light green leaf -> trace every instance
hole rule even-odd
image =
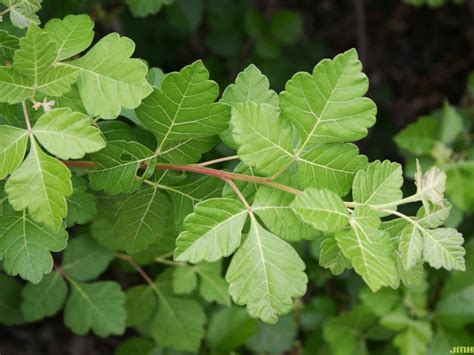
[[[474,161],[463,161],[453,164],[447,167],[446,171],[447,177],[447,194],[453,204],[461,209],[465,211],[473,207],[474,201],[474,189],[471,188],[472,181],[474,180]]]
[[[0,128],[0,181],[17,169],[24,159],[28,140],[28,135],[26,130],[10,126],[1,125]]]
[[[106,270],[113,257],[113,253],[109,250],[99,245],[92,239],[86,235],[82,235],[71,240],[64,254],[61,267],[69,276],[79,281],[88,281],[96,278]]]
[[[170,207],[168,198],[154,187],[148,187],[131,195],[121,204],[116,214],[117,220],[114,226],[114,234],[117,239],[117,244],[119,248],[124,250],[130,254],[134,254],[147,248],[150,244],[158,242],[164,235],[168,221]]]
[[[319,265],[330,270],[333,275],[338,275],[345,271],[345,269],[350,268],[351,264],[349,260],[343,255],[341,250],[338,245],[336,239],[332,236],[327,236],[322,242],[320,248]]]
[[[417,187],[417,193],[420,197],[429,201],[436,205],[442,205],[444,201],[444,193],[446,189],[446,180],[447,178],[446,173],[437,167],[433,167],[423,174],[418,163],[417,165],[417,171],[415,175],[415,180]]]
[[[0,67],[0,102],[4,102],[10,104],[15,104],[20,102],[33,95],[33,90],[29,79],[13,70],[11,67]]]
[[[260,186],[257,191],[252,208],[255,212],[262,220],[270,231],[274,233],[278,236],[286,240],[291,242],[303,240],[308,240],[313,238],[319,233],[309,225],[302,222],[297,216],[291,204],[294,199],[294,195],[285,192],[277,189],[265,186]]]
[[[375,205],[384,204],[396,201],[402,198],[402,194],[401,187],[403,183],[402,169],[400,164],[391,162],[387,160],[381,162],[377,160],[377,161],[370,163],[365,170],[360,170],[356,175],[353,184],[353,198],[355,202],[371,205]]]
[[[363,303],[367,307],[376,315],[379,317],[381,317],[390,312],[396,307],[401,304],[402,300],[398,292],[394,290],[388,289],[386,288],[374,293],[368,288],[363,288],[360,293],[360,297]]]
[[[153,289],[147,285],[139,285],[128,289],[126,292],[125,308],[127,312],[127,322],[126,322],[128,326],[136,326],[141,324],[145,322],[150,319],[157,306],[157,298],[155,293]]]
[[[22,285],[16,279],[0,273],[0,323],[8,326],[17,325],[24,323],[24,318],[20,308],[21,304],[21,299]]]
[[[231,308],[223,308],[213,314],[210,320],[208,332],[208,339],[209,345],[219,351],[227,353],[237,348],[245,343],[250,337],[256,333],[257,329],[257,321],[249,316],[245,310],[240,308],[233,307]]]
[[[204,311],[201,305],[192,299],[187,299],[165,296],[161,296],[159,302],[158,311],[154,320],[151,326],[151,335],[158,344],[164,347],[170,347],[174,349],[196,353],[199,349],[201,340],[204,335],[204,326],[206,319]]]
[[[163,5],[170,5],[175,0],[127,0],[127,2],[133,15],[137,17],[145,17],[149,15],[158,13]]]
[[[91,330],[97,335],[101,337],[106,337],[110,335],[122,335],[125,329],[126,312],[124,307],[125,295],[117,283],[110,281],[102,281],[88,284],[77,282],[72,283],[72,291],[66,304],[64,315],[64,322],[76,335],[85,335]]]
[[[196,263],[204,260],[212,262],[229,255],[233,253],[240,244],[242,230],[247,216],[247,210],[243,207],[241,202],[236,200],[223,198],[214,198],[203,201],[197,204],[193,213],[184,220],[185,231],[180,234],[176,240],[175,259],[181,261],[185,261]]]
[[[58,252],[62,250],[66,247],[67,239],[67,232],[62,228],[57,232],[35,222],[30,216],[23,212],[0,217],[0,259],[3,259],[3,265],[5,272],[14,276],[19,274],[24,279],[36,283],[40,282],[44,274],[51,272],[53,264],[53,260],[50,251]]]
[[[347,210],[341,198],[334,192],[327,190],[320,190],[312,188],[309,188],[304,190],[303,194],[295,198],[291,206],[301,220],[319,230],[326,232],[335,232],[340,230],[347,226],[349,221],[349,216]]]
[[[440,122],[437,118],[430,116],[423,116],[415,122],[409,125],[395,136],[395,141],[399,147],[413,154],[418,155],[429,154],[437,142],[440,128]]]
[[[136,48],[134,42],[126,37],[121,37],[116,33],[112,33],[101,39],[86,55],[70,64],[80,68],[78,83],[79,91],[85,107],[90,116],[96,116],[106,119],[114,119],[118,117],[122,108],[133,109],[139,106],[142,100],[151,93],[152,89],[146,80],[147,67],[142,60],[130,58]]]
[[[20,28],[24,28],[28,27],[33,24],[39,24],[40,22],[38,17],[36,14],[41,8],[41,4],[42,0],[1,0],[0,3],[1,3],[8,7],[11,21],[13,25]]]
[[[195,269],[193,267],[181,266],[183,267],[178,267],[174,269],[173,276],[173,291],[177,294],[188,294],[192,292],[196,288],[197,284],[197,277]]]
[[[92,42],[94,35],[93,29],[94,23],[88,15],[69,15],[62,19],[52,19],[44,26],[44,30],[48,33],[50,37],[57,45],[58,51],[56,60],[61,61],[73,57],[89,47]]]
[[[395,337],[393,341],[394,345],[399,349],[401,355],[425,355],[432,338],[432,331],[429,323],[425,321],[418,321],[412,320],[405,331]]]
[[[73,112],[67,108],[61,108],[52,110],[43,114],[38,120],[33,128],[33,133],[40,143],[49,151],[60,158],[65,160],[82,158],[87,153],[92,153],[100,150],[105,147],[105,142],[101,135],[99,130],[91,125],[91,121],[88,116],[78,112]]]
[[[397,287],[398,283],[398,279],[396,266],[392,248],[386,235],[378,229],[380,225],[380,220],[375,212],[364,206],[355,208],[350,220],[351,228],[336,234],[337,244],[344,254],[351,262],[355,270],[364,280],[374,293],[383,286]]]
[[[202,262],[195,266],[195,270],[200,278],[200,282],[199,291],[201,295],[206,301],[211,302],[215,301],[218,303],[229,306],[231,305],[230,298],[228,291],[228,284],[222,276],[222,267],[221,262],[211,263]]]
[[[428,214],[426,209],[423,205],[418,211],[416,217],[417,217],[417,221],[422,227],[427,228],[436,228],[444,224],[448,217],[452,207],[450,203],[445,200],[441,206],[435,205],[428,205],[429,207]]]
[[[291,121],[298,130],[302,141],[301,150],[305,148],[307,144],[319,144],[325,142],[342,142],[359,140],[367,135],[367,129],[375,123],[376,106],[370,99],[363,97],[368,89],[368,78],[361,72],[362,66],[355,49],[350,50],[337,56],[333,60],[325,59],[316,65],[312,74],[300,72],[295,75],[287,83],[285,89],[280,96],[283,118]]]
[[[96,163],[96,168],[89,170],[90,188],[97,190],[104,190],[107,194],[114,195],[122,193],[129,193],[138,188],[141,184],[141,180],[149,177],[153,174],[156,161],[156,157],[154,153],[146,147],[136,142],[114,141],[108,143],[105,149],[91,155],[92,160]],[[139,170],[142,164],[147,164],[147,169],[139,176]]]
[[[23,300],[22,302],[21,309],[27,321],[37,321],[54,315],[60,311],[63,306],[66,299],[68,289],[66,283],[60,274],[56,272],[52,272],[44,277],[38,285],[29,283],[23,288],[22,295]]]
[[[229,107],[223,103],[214,103],[219,93],[218,85],[213,81],[209,80],[209,73],[200,59],[178,72],[168,73],[163,80],[160,88],[154,90],[151,94],[136,111],[138,118],[156,137],[159,143],[159,152],[171,141],[180,141],[195,138],[201,138],[216,135],[227,127],[229,118]]]
[[[299,182],[302,188],[313,187],[320,189],[327,189],[333,191],[342,196],[346,195],[349,191],[356,173],[367,165],[367,157],[363,155],[358,155],[359,153],[357,146],[350,144],[320,144],[313,147],[305,152],[297,159]]]
[[[6,31],[0,29],[0,65],[7,65],[7,63],[11,63],[13,60],[14,53],[19,47],[19,38],[15,36],[11,35]]]
[[[400,238],[399,251],[400,256],[404,269],[408,271],[412,269],[419,262],[422,257],[424,241],[422,232],[416,225],[410,224],[405,227],[401,232],[399,238]]]
[[[306,291],[307,277],[304,271],[305,265],[291,245],[264,229],[253,216],[248,236],[232,259],[226,274],[226,279],[229,284],[229,291],[235,303],[241,305],[247,305],[247,309],[251,316],[272,324],[277,322],[278,316],[290,312],[293,304],[292,297],[302,297]]]
[[[434,230],[426,229],[422,229],[422,233],[424,237],[424,242],[423,257],[431,266],[437,269],[442,267],[448,270],[458,270],[465,271],[465,263],[464,259],[465,251],[462,245],[464,241],[462,235],[452,228],[439,228]]]
[[[397,251],[396,256],[396,261],[398,273],[401,281],[406,287],[416,286],[420,285],[423,279],[423,274],[424,270],[423,265],[423,260],[421,260],[413,267],[409,270],[406,270],[403,264],[400,254]]]
[[[32,140],[31,149],[27,157],[20,167],[11,175],[5,186],[5,191],[7,192],[10,204],[18,211],[28,209],[30,216],[35,220],[44,224],[53,229],[57,230],[62,223],[62,219],[66,217],[67,211],[66,197],[72,194],[71,174],[68,168],[64,164],[44,153],[39,147],[36,141]]]
[[[293,160],[293,147],[292,140],[293,134],[289,122],[280,118],[279,111],[277,107],[267,104],[244,103],[235,105],[232,109],[232,116],[230,125],[233,139],[239,145],[238,154],[240,158],[245,164],[254,168],[259,172],[268,175],[272,175],[288,165]]]

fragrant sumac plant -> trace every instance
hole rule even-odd
[[[249,315],[266,323],[278,323],[279,317],[300,306],[308,284],[305,262],[297,251],[307,241],[320,240],[319,264],[336,275],[352,268],[371,290],[364,297],[371,303],[372,292],[422,283],[423,267],[465,270],[463,239],[456,229],[443,226],[452,206],[445,198],[446,174],[442,169],[415,164],[415,193],[402,196],[403,174],[401,165],[387,160],[370,162],[352,142],[363,139],[376,121],[376,104],[365,96],[369,83],[355,49],[317,63],[312,72],[296,72],[279,94],[269,88],[269,82],[254,64],[249,66],[221,93],[200,59],[179,71],[166,74],[133,57],[134,42],[113,32],[92,45],[94,24],[86,14],[52,20],[41,27],[36,23],[34,1],[20,2],[4,1],[13,23],[28,28],[22,37],[0,31],[1,50],[0,85],[1,116],[0,137],[0,257],[4,274],[21,277],[27,284],[2,274],[0,280],[8,307],[0,316],[2,323],[17,324],[41,320],[64,310],[64,322],[76,335],[92,332],[101,337],[124,334],[126,327],[136,328],[146,345],[198,352],[204,333],[207,309],[214,303],[244,306]],[[219,343],[219,322],[248,316],[242,309],[229,308],[209,327],[209,342]],[[143,281],[130,284],[114,281],[114,267],[137,273]],[[219,144],[225,144],[237,154],[206,161],[201,157]],[[418,204],[413,216],[398,211],[399,205]],[[231,161],[233,170],[215,168]],[[397,140],[403,145],[403,132]]]

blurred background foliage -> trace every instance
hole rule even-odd
[[[222,91],[249,63],[254,63],[268,76],[273,89],[281,91],[287,79],[298,70],[310,71],[320,59],[333,56],[352,47],[357,48],[371,83],[369,95],[378,104],[377,124],[359,147],[371,159],[390,159],[406,163],[407,178],[412,176],[415,158],[428,165],[437,164],[451,174],[448,193],[454,206],[450,224],[459,226],[466,240],[468,253],[466,274],[431,270],[423,276],[422,286],[398,291],[388,290],[374,294],[367,292],[360,279],[350,271],[336,277],[318,265],[319,240],[301,246],[300,254],[305,256],[310,282],[307,295],[295,313],[282,318],[276,326],[263,325],[249,318],[242,309],[224,308],[211,315],[206,344],[216,353],[228,353],[246,343],[245,353],[364,354],[370,349],[370,354],[447,354],[453,344],[474,346],[474,259],[472,213],[474,209],[474,158],[473,139],[474,74],[468,75],[474,67],[474,2],[466,0],[215,0],[44,0],[40,16],[43,21],[73,13],[88,13],[96,23],[96,40],[114,30],[129,37],[136,42],[136,55],[166,72],[178,70],[197,59],[203,59],[212,79],[218,82]],[[62,326],[61,320],[52,319],[28,329],[0,328],[1,334],[11,335],[13,345],[22,341],[34,343],[63,334],[65,340],[72,336],[65,329],[50,330]],[[79,354],[105,354],[119,342],[115,339],[99,339],[89,336],[66,341]],[[117,349],[118,354],[156,353],[153,344],[143,338],[131,338]],[[426,121],[459,120],[461,125],[446,128],[453,135],[447,139],[441,128],[432,131]],[[432,132],[431,145],[420,147],[413,145],[418,136]],[[230,154],[227,148],[220,144],[207,158]],[[57,354],[54,344],[40,348],[47,354]],[[219,338],[223,328],[229,330],[228,338]]]

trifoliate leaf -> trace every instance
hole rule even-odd
[[[249,316],[245,310],[240,308],[233,307],[231,308],[223,308],[218,311],[211,317],[207,336],[209,344],[215,349],[226,353],[242,345],[257,332],[257,321]]]
[[[293,157],[292,130],[289,122],[280,118],[279,111],[277,107],[267,104],[245,103],[247,104],[237,104],[232,109],[232,116],[230,125],[232,132],[232,137],[239,147],[238,152],[239,157],[245,164],[254,168],[259,172],[268,175],[272,175],[288,165],[292,161]]]
[[[14,278],[7,276],[3,274],[0,274],[0,323],[9,326],[16,325],[24,323],[24,318],[22,312],[20,308],[21,304],[21,299],[22,285]]]
[[[85,335],[91,330],[97,335],[101,337],[106,337],[110,335],[122,335],[125,329],[126,313],[124,306],[125,296],[118,283],[110,281],[102,281],[88,284],[79,282],[72,282],[72,291],[66,304],[64,315],[64,322],[76,335]]]
[[[384,204],[396,201],[402,198],[402,194],[401,187],[403,183],[402,169],[400,164],[391,162],[387,160],[381,162],[377,160],[377,161],[370,163],[365,170],[360,170],[355,176],[353,184],[353,198],[355,202],[371,205],[375,205]]]
[[[58,252],[62,250],[66,247],[67,239],[67,232],[62,228],[56,232],[34,221],[30,216],[24,212],[0,217],[0,258],[3,259],[3,265],[5,272],[14,276],[19,274],[24,279],[36,283],[40,282],[44,274],[51,272],[53,264],[53,260],[50,251]]]
[[[325,59],[315,66],[312,74],[300,72],[295,75],[286,84],[285,91],[281,93],[280,98],[283,118],[291,121],[298,130],[302,141],[301,150],[308,144],[319,144],[325,142],[342,142],[359,140],[367,135],[367,129],[375,123],[376,106],[370,99],[363,97],[368,89],[368,78],[361,72],[362,66],[355,49],[350,50],[337,56],[333,60]]]
[[[349,221],[349,216],[347,210],[341,198],[334,192],[327,190],[320,190],[312,188],[305,189],[303,195],[297,196],[291,205],[292,208],[302,221],[311,225],[317,229],[326,232],[335,232],[340,230],[347,226]]]
[[[196,288],[197,284],[197,277],[195,269],[193,267],[181,266],[183,267],[178,267],[174,269],[173,276],[173,291],[177,294],[188,294],[192,292]]]
[[[88,116],[78,112],[73,112],[67,108],[61,108],[52,110],[43,114],[38,120],[33,128],[33,133],[40,143],[43,146],[50,152],[60,158],[65,160],[82,158],[87,153],[92,153],[100,150],[105,147],[105,142],[101,135],[99,130],[91,125],[91,121]]]
[[[11,175],[5,186],[5,190],[8,195],[10,204],[18,211],[28,209],[31,218],[46,225],[56,231],[62,223],[62,219],[66,217],[67,211],[66,197],[72,194],[71,174],[68,168],[64,164],[44,153],[35,141],[31,139],[31,149],[27,157],[20,167]]]
[[[429,116],[423,116],[415,122],[409,125],[395,136],[395,141],[399,147],[413,154],[418,155],[429,154],[434,147],[438,140],[440,126],[440,122],[437,118]]]
[[[139,106],[142,100],[151,93],[152,89],[146,80],[147,67],[142,60],[130,58],[135,50],[135,44],[128,37],[121,37],[116,33],[112,33],[103,38],[81,58],[69,64],[79,68],[78,88],[85,107],[90,116],[96,116],[106,119],[114,119],[118,117],[122,108],[133,109]]]
[[[19,41],[18,37],[11,35],[6,31],[0,29],[0,65],[7,65],[7,63],[11,63],[13,60],[14,53],[19,47]]]
[[[416,225],[410,224],[405,227],[401,232],[399,238],[400,238],[399,251],[400,256],[404,269],[408,271],[414,267],[419,262],[422,257],[424,241],[422,232]]]
[[[29,283],[23,288],[22,295],[23,300],[22,302],[21,309],[27,321],[37,321],[54,315],[60,311],[63,306],[66,299],[68,289],[66,283],[61,275],[56,272],[52,272],[44,277],[38,285]]]
[[[61,61],[73,57],[89,47],[92,42],[94,35],[93,29],[94,23],[88,15],[69,15],[62,19],[52,19],[44,26],[44,30],[48,33],[50,37],[56,44],[58,51],[56,60]]]
[[[149,15],[154,14],[159,12],[163,5],[167,5],[171,4],[174,0],[127,0],[127,2],[133,15],[137,17],[145,17]]]
[[[201,138],[216,135],[226,128],[229,120],[229,107],[223,103],[214,103],[219,93],[218,85],[213,81],[209,80],[209,73],[200,59],[178,72],[168,73],[163,80],[160,88],[155,90],[143,103],[136,111],[138,118],[157,138],[160,152],[170,141],[180,141],[192,138]]]
[[[206,301],[211,302],[215,301],[218,303],[230,306],[230,297],[228,291],[228,284],[222,276],[222,266],[220,262],[212,263],[201,262],[195,266],[195,272],[199,275],[200,281],[199,291],[201,295]]]
[[[262,220],[270,231],[274,233],[278,236],[290,242],[311,239],[319,233],[309,225],[302,222],[297,216],[291,204],[294,199],[294,195],[272,188],[265,186],[260,186],[257,191],[252,208],[255,212]]]
[[[1,126],[0,127],[0,181],[18,168],[18,166],[22,163],[26,150],[28,139],[28,134],[26,130],[10,126]]]
[[[94,279],[106,270],[113,257],[112,252],[105,248],[99,245],[92,239],[86,235],[82,235],[71,240],[64,254],[61,267],[69,276],[79,281],[86,281]]]
[[[92,189],[99,190],[104,190],[107,194],[114,195],[131,192],[140,186],[141,180],[150,177],[153,173],[156,160],[155,154],[146,147],[136,142],[114,141],[108,143],[105,149],[91,155],[92,160],[96,163],[96,168],[89,170],[90,185]],[[146,170],[139,176],[139,170],[142,164],[147,164]]]
[[[327,236],[321,243],[320,248],[319,265],[330,270],[333,275],[338,275],[345,271],[346,268],[350,268],[351,264],[349,260],[343,255],[339,247],[335,238],[331,236]]]
[[[139,285],[131,288],[126,291],[126,296],[125,307],[127,314],[127,322],[126,322],[128,326],[136,326],[141,324],[150,319],[151,315],[152,315],[156,308],[157,302],[157,298],[155,293],[153,289],[147,285]]]
[[[205,260],[210,262],[218,260],[233,253],[240,244],[242,230],[248,213],[240,201],[223,198],[214,198],[198,203],[195,208],[193,213],[184,220],[185,231],[180,234],[176,240],[175,259],[181,261],[187,261],[195,263]]]
[[[388,286],[397,287],[398,279],[395,261],[393,257],[393,251],[386,235],[378,229],[380,225],[380,220],[375,212],[364,206],[355,208],[350,220],[351,228],[336,234],[337,244],[344,254],[351,262],[356,272],[361,275],[364,280],[374,293],[383,286]]]
[[[150,187],[139,191],[131,195],[121,204],[116,214],[117,220],[114,226],[114,234],[117,239],[117,244],[119,248],[124,250],[130,254],[134,254],[147,248],[150,244],[158,242],[164,235],[168,220],[170,207],[168,198],[154,187]]]
[[[431,230],[422,228],[422,233],[424,237],[424,242],[423,257],[431,266],[437,269],[442,267],[448,270],[458,270],[465,271],[465,263],[464,259],[465,251],[462,245],[464,241],[462,235],[452,228],[440,228]]]
[[[187,351],[196,353],[199,348],[201,340],[204,335],[204,326],[206,319],[204,311],[201,305],[192,299],[186,299],[168,296],[162,296],[159,300],[158,312],[151,326],[151,335],[158,344],[164,347],[170,347],[177,350]]]
[[[418,164],[417,166],[417,171],[415,176],[415,180],[417,187],[417,193],[421,198],[429,201],[436,205],[442,205],[444,201],[444,194],[446,187],[446,173],[437,167],[433,167],[423,174]]]
[[[367,165],[367,157],[360,155],[357,146],[350,144],[320,144],[313,147],[305,152],[297,159],[299,182],[302,188],[313,187],[320,189],[327,189],[333,191],[342,196],[346,195],[349,191],[356,173]]]
[[[306,291],[307,277],[304,271],[305,265],[291,245],[264,229],[255,218],[252,218],[249,234],[233,258],[227,271],[226,278],[229,284],[229,291],[235,303],[241,305],[246,305],[248,311],[252,317],[259,318],[266,323],[272,324],[277,322],[278,316],[290,312],[293,302],[292,297],[302,297]]]
[[[24,28],[28,27],[33,24],[39,24],[40,22],[38,17],[36,14],[41,8],[41,4],[42,0],[1,0],[0,3],[8,7],[9,12],[11,21],[13,25],[20,28]]]

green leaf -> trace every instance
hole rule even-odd
[[[290,44],[296,42],[303,32],[303,20],[302,16],[299,12],[283,9],[275,12],[272,17],[270,25],[270,31],[273,35],[275,39],[285,44]]]
[[[144,100],[142,104],[136,111],[138,118],[156,137],[159,143],[159,152],[171,141],[180,141],[192,138],[201,138],[216,135],[227,127],[229,116],[229,107],[223,103],[214,103],[219,93],[218,85],[213,81],[209,80],[209,73],[200,59],[178,72],[168,73],[163,80],[160,88],[154,90],[152,94]]]
[[[33,92],[30,80],[22,75],[16,72],[10,67],[0,67],[0,102],[4,102],[10,104],[15,104],[20,102],[32,96]]]
[[[151,93],[152,89],[146,79],[147,67],[142,60],[130,58],[136,48],[134,42],[126,37],[121,37],[116,33],[112,33],[103,38],[83,57],[69,64],[80,68],[78,83],[79,91],[86,110],[90,116],[96,116],[106,119],[114,119],[118,117],[122,108],[131,109],[137,108],[143,99]]]
[[[51,39],[57,44],[58,52],[56,60],[61,61],[73,57],[89,47],[92,42],[94,35],[93,29],[94,23],[88,15],[69,15],[62,19],[52,19],[44,26],[44,30],[48,33]]]
[[[13,61],[14,52],[19,48],[19,38],[15,36],[11,35],[6,31],[0,29],[0,64],[5,65]]]
[[[380,225],[380,220],[375,212],[364,206],[355,208],[350,220],[351,228],[336,234],[337,244],[344,254],[351,262],[355,270],[364,280],[374,293],[383,286],[397,287],[398,281],[397,271],[392,248],[386,235],[378,229]]]
[[[349,221],[349,216],[346,208],[341,198],[334,192],[327,190],[320,190],[312,188],[304,190],[303,194],[296,197],[291,205],[293,209],[302,221],[311,225],[317,229],[326,232],[335,232],[340,230],[347,226]]]
[[[331,236],[327,236],[322,242],[320,248],[319,265],[330,270],[333,275],[338,275],[345,271],[346,268],[350,268],[351,264],[349,260],[345,258],[340,249],[335,238]]]
[[[381,162],[377,160],[377,161],[370,163],[365,170],[360,170],[355,176],[353,184],[353,198],[355,202],[371,205],[375,205],[384,204],[396,201],[402,198],[402,194],[401,187],[403,183],[402,169],[400,164],[391,162],[387,160]]]
[[[257,321],[251,318],[245,310],[240,308],[233,307],[231,308],[223,308],[213,314],[210,320],[208,332],[208,342],[211,347],[226,353],[237,348],[245,343],[250,337],[256,333],[257,329]]]
[[[394,338],[393,342],[396,347],[399,348],[401,355],[422,355],[426,354],[429,345],[433,336],[431,328],[429,323],[425,321],[411,321],[410,324],[406,330]]]
[[[52,272],[44,277],[39,284],[33,284],[29,283],[23,288],[22,295],[22,302],[21,309],[27,321],[37,321],[46,317],[50,317],[58,313],[63,306],[66,299],[68,289],[66,283],[60,274],[56,272]]]
[[[199,349],[201,340],[204,335],[204,325],[206,321],[205,313],[200,304],[193,300],[166,296],[161,296],[159,302],[158,311],[154,320],[151,326],[151,335],[158,344],[164,347],[170,347],[174,349],[196,353]]]
[[[422,257],[424,244],[422,231],[416,225],[410,224],[405,227],[401,232],[399,237],[400,239],[399,250],[400,256],[404,269],[408,271],[414,267],[419,262]]]
[[[244,103],[235,105],[232,109],[232,116],[230,125],[233,139],[239,147],[238,152],[239,157],[245,164],[254,168],[259,172],[267,175],[271,175],[286,167],[293,159],[292,129],[290,123],[280,118],[279,111],[277,107],[267,104]]]
[[[96,278],[106,270],[113,257],[112,252],[105,248],[99,245],[92,239],[86,235],[82,235],[71,240],[64,254],[61,267],[69,276],[79,281],[88,281]]]
[[[131,288],[126,291],[126,295],[125,308],[127,312],[127,326],[137,326],[149,320],[151,316],[155,310],[157,305],[157,300],[156,295],[153,289],[147,285],[139,285]]]
[[[57,230],[60,226],[67,213],[66,197],[72,194],[71,174],[68,168],[64,164],[44,153],[39,147],[35,140],[31,140],[31,149],[27,157],[20,167],[11,175],[5,186],[5,190],[8,195],[10,204],[18,211],[28,209],[30,216],[35,220],[44,224],[53,229]]]
[[[172,4],[174,0],[127,0],[127,2],[133,15],[136,17],[145,17],[149,15],[158,13],[163,5],[168,5]]]
[[[36,283],[40,282],[44,274],[51,272],[53,264],[53,260],[50,251],[58,252],[62,250],[66,247],[67,239],[67,232],[62,228],[57,232],[35,222],[30,216],[23,212],[0,217],[0,258],[3,259],[3,265],[5,272],[14,276],[19,274],[24,279]]]
[[[337,56],[333,60],[325,59],[315,66],[312,74],[300,72],[287,82],[285,89],[280,96],[283,118],[292,122],[298,130],[302,141],[301,150],[305,148],[307,144],[319,144],[325,142],[342,142],[359,140],[367,135],[367,129],[375,123],[376,105],[369,99],[362,96],[368,91],[368,78],[361,72],[362,66],[355,49],[350,50]]]
[[[473,207],[474,200],[474,189],[471,188],[470,185],[474,178],[474,161],[461,161],[456,164],[452,164],[446,169],[447,179],[447,194],[454,205],[465,211]]]
[[[177,294],[188,294],[192,292],[196,288],[198,279],[195,271],[193,267],[181,266],[183,267],[178,267],[174,269],[173,276],[173,291]]]
[[[26,130],[10,126],[1,125],[0,128],[0,181],[17,169],[24,159],[28,140],[28,135]]]
[[[178,237],[176,241],[175,259],[179,261],[185,261],[196,263],[204,260],[212,262],[229,255],[233,253],[240,244],[242,230],[247,216],[247,210],[243,207],[241,202],[232,199],[220,198],[214,198],[198,203],[196,206],[193,213],[186,218],[184,222],[185,230]]]
[[[465,251],[462,245],[464,241],[462,235],[452,228],[439,228],[434,230],[422,229],[422,233],[424,237],[424,244],[423,255],[425,260],[433,267],[437,269],[442,267],[448,270],[458,270],[465,271],[465,263],[464,259]]]
[[[427,228],[436,228],[444,224],[448,218],[451,210],[452,205],[445,200],[441,206],[435,205],[429,205],[428,211],[423,205],[418,211],[416,217],[417,217],[417,221],[422,227]]]
[[[440,130],[440,139],[443,143],[448,144],[453,143],[458,136],[463,130],[463,120],[461,116],[458,111],[454,107],[450,105],[448,101],[444,101],[443,110],[441,125]]]
[[[357,172],[367,166],[367,157],[363,155],[358,155],[359,153],[357,146],[350,144],[332,144],[324,144],[316,145],[302,154],[297,160],[299,181],[301,187],[305,188],[310,187],[315,187],[319,189],[327,189],[335,192],[339,195],[343,196],[347,194],[352,186],[353,180]]]
[[[241,305],[247,305],[247,309],[252,317],[259,318],[266,323],[276,323],[279,315],[290,312],[293,304],[292,297],[302,297],[306,291],[307,277],[304,271],[305,265],[296,252],[288,243],[280,239],[260,226],[253,216],[248,236],[232,259],[226,274],[226,279],[229,284],[229,291],[235,303]]]
[[[90,188],[97,190],[104,190],[107,194],[114,195],[122,193],[129,193],[138,188],[141,184],[141,180],[149,177],[153,174],[156,157],[154,153],[146,147],[136,142],[114,141],[108,143],[105,149],[91,155],[92,160],[96,163],[96,168],[89,170]],[[142,164],[147,164],[147,168],[144,173],[139,176],[139,170]]]
[[[409,125],[395,136],[395,141],[399,147],[413,154],[418,155],[430,154],[435,145],[438,141],[438,137],[440,128],[440,122],[437,118],[430,116],[423,116],[415,122]]]
[[[149,355],[153,354],[156,351],[162,351],[158,347],[154,341],[148,338],[140,337],[132,337],[128,338],[117,346],[114,352],[114,355],[134,355],[138,354]]]
[[[122,335],[125,329],[126,313],[124,306],[125,298],[125,294],[120,288],[119,284],[111,281],[101,281],[89,284],[77,282],[72,282],[72,291],[66,304],[64,315],[64,322],[76,335],[85,335],[91,330],[97,335],[101,337],[106,337],[110,335]]]
[[[417,187],[417,193],[421,198],[431,202],[436,205],[442,205],[444,202],[444,194],[446,187],[446,180],[447,178],[446,173],[437,167],[433,167],[423,174],[418,163],[417,165],[417,171],[415,175],[415,180]]]
[[[10,326],[21,324],[24,322],[24,318],[20,308],[21,304],[21,299],[22,285],[15,279],[2,274],[0,274],[0,323],[5,325]]]
[[[38,140],[49,152],[64,160],[75,159],[79,159],[83,157],[88,153],[92,153],[100,150],[106,146],[105,142],[101,135],[99,130],[91,125],[91,121],[88,116],[78,112],[73,112],[67,108],[61,108],[52,110],[43,114],[38,120],[33,128],[33,133]]]
[[[294,196],[286,192],[265,186],[260,186],[257,191],[252,208],[255,212],[262,220],[269,230],[278,236],[286,240],[291,242],[303,240],[309,240],[315,237],[318,233],[314,228],[302,222],[297,216],[291,204],[294,199]]]
[[[201,262],[195,266],[195,272],[199,275],[200,281],[199,291],[201,295],[206,301],[211,302],[215,301],[218,303],[229,306],[231,305],[230,298],[228,291],[228,284],[222,276],[222,266],[220,262],[212,263]]]
[[[154,187],[148,187],[131,195],[121,204],[116,213],[117,220],[114,226],[114,234],[117,239],[117,246],[130,254],[134,254],[147,248],[150,244],[158,242],[164,235],[168,223],[170,206],[168,198]]]
[[[389,289],[382,289],[378,292],[374,293],[367,288],[363,288],[360,294],[360,297],[362,301],[373,313],[379,317],[381,317],[390,312],[398,305],[400,304],[402,300],[397,291]]]
[[[41,0],[1,0],[0,3],[8,7],[11,21],[13,25],[20,28],[24,28],[28,27],[33,24],[39,24],[40,22],[38,17],[36,14],[41,8]]]
[[[83,225],[88,223],[92,221],[97,214],[96,200],[94,195],[88,192],[82,191],[77,191],[74,185],[74,191],[72,195],[67,198],[67,208],[68,212],[66,218],[66,223],[68,227],[78,224]]]
[[[195,163],[201,160],[203,154],[215,147],[219,140],[217,136],[209,136],[211,137],[195,138],[172,142],[165,144],[160,152],[160,157],[161,157],[171,163],[178,164],[188,164]]]

